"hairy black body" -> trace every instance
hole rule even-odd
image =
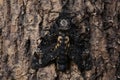
[[[85,70],[90,70],[92,66],[92,60],[89,49],[90,47],[90,41],[89,43],[90,35],[90,29],[89,27],[85,27],[85,32],[83,33],[81,33],[79,27],[75,25],[72,21],[72,17],[67,13],[61,13],[59,17],[58,17],[53,25],[49,31],[49,34],[48,34],[41,38],[41,42],[38,46],[38,48],[40,48],[42,52],[43,53],[41,58],[40,58],[39,58],[39,54],[35,53],[34,54],[32,62],[32,68],[37,70],[38,69],[41,67],[44,67],[48,65],[53,62],[55,63],[57,67],[56,69],[62,71],[66,71],[67,68],[68,70],[68,66],[71,60],[72,60],[77,64],[80,71],[83,72]],[[40,63],[39,59],[42,61]]]

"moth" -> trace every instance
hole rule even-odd
[[[85,70],[90,70],[92,67],[92,58],[89,50],[90,48],[90,30],[89,26],[85,27],[85,32],[83,33],[81,33],[81,29],[76,25],[74,24],[72,20],[73,16],[70,16],[70,13],[62,12],[59,16],[55,21],[54,23],[49,30],[49,33],[43,37],[41,37],[41,42],[38,46],[38,48],[40,48],[42,53],[43,53],[41,58],[40,58],[38,53],[35,52],[33,56],[32,63],[32,68],[38,70],[40,68],[47,66],[52,63],[55,63],[56,67],[56,70],[64,72],[69,68],[71,61],[72,61],[77,65],[79,70],[82,72]]]

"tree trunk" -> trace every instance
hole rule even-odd
[[[36,50],[38,45],[40,44],[40,37],[48,33],[46,32],[48,31],[42,31],[42,29],[46,28],[50,29],[50,28],[55,21],[61,11],[63,6],[61,2],[63,0],[0,0],[0,80],[84,80],[82,76],[81,77],[81,72],[78,70],[77,65],[73,62],[72,62],[70,71],[65,73],[60,72],[56,72],[55,68],[55,64],[50,64],[52,65],[42,68],[41,68],[36,72],[32,69],[31,68],[31,60],[32,56]],[[86,21],[80,22],[83,18],[86,15],[89,19],[89,23],[88,21],[91,31],[91,36],[90,40],[91,44],[90,52],[91,51],[93,66],[91,70],[85,72],[86,78],[86,80],[120,80],[120,26],[120,0],[69,0],[69,6],[70,12],[76,13],[77,11],[77,16],[73,19],[76,25],[81,27],[84,28]]]

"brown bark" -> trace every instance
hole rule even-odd
[[[76,64],[72,63],[71,66],[71,70],[66,73],[56,72],[55,69],[55,65],[53,64],[44,68],[40,68],[38,72],[36,73],[30,68],[31,60],[31,58],[37,47],[39,43],[40,43],[39,38],[44,35],[48,33],[46,32],[41,32],[41,27],[42,29],[47,28],[51,29],[50,28],[54,22],[54,21],[59,15],[58,11],[59,12],[61,12],[62,7],[61,2],[61,0],[0,0],[0,80],[52,80],[56,79],[65,80],[83,80],[83,79],[80,72],[77,68]],[[75,13],[79,11],[79,14],[74,18],[75,24],[81,27],[85,27],[84,23],[86,22],[79,23],[85,15],[89,17],[89,22],[91,30],[91,40],[90,38],[91,44],[91,53],[93,60],[93,67],[90,71],[86,71],[86,74],[87,80],[119,80],[120,78],[120,54],[120,4],[120,0],[74,0],[70,0],[69,7],[70,11]],[[74,1],[74,4],[72,4],[73,2]]]

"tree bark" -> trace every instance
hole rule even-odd
[[[55,21],[62,9],[63,4],[62,6],[61,0],[0,0],[0,80],[83,80],[83,77],[81,76],[81,72],[78,70],[77,65],[72,62],[70,71],[66,72],[67,73],[57,72],[55,70],[55,65],[53,64],[44,68],[40,68],[37,72],[31,69],[31,60],[32,56],[36,50],[38,45],[40,44],[40,37],[45,35],[48,31],[43,31],[41,30],[47,28],[49,29]],[[86,78],[86,80],[119,80],[120,78],[120,0],[69,0],[69,6],[70,12],[74,13],[79,12],[75,18],[73,20],[76,25],[81,27],[82,28],[84,27],[86,22],[84,20],[82,23],[80,22],[83,18],[83,16],[87,16],[89,19],[89,23],[88,21],[91,31],[91,39],[90,37],[91,46],[90,50],[92,57],[93,66],[91,70],[85,72]]]

